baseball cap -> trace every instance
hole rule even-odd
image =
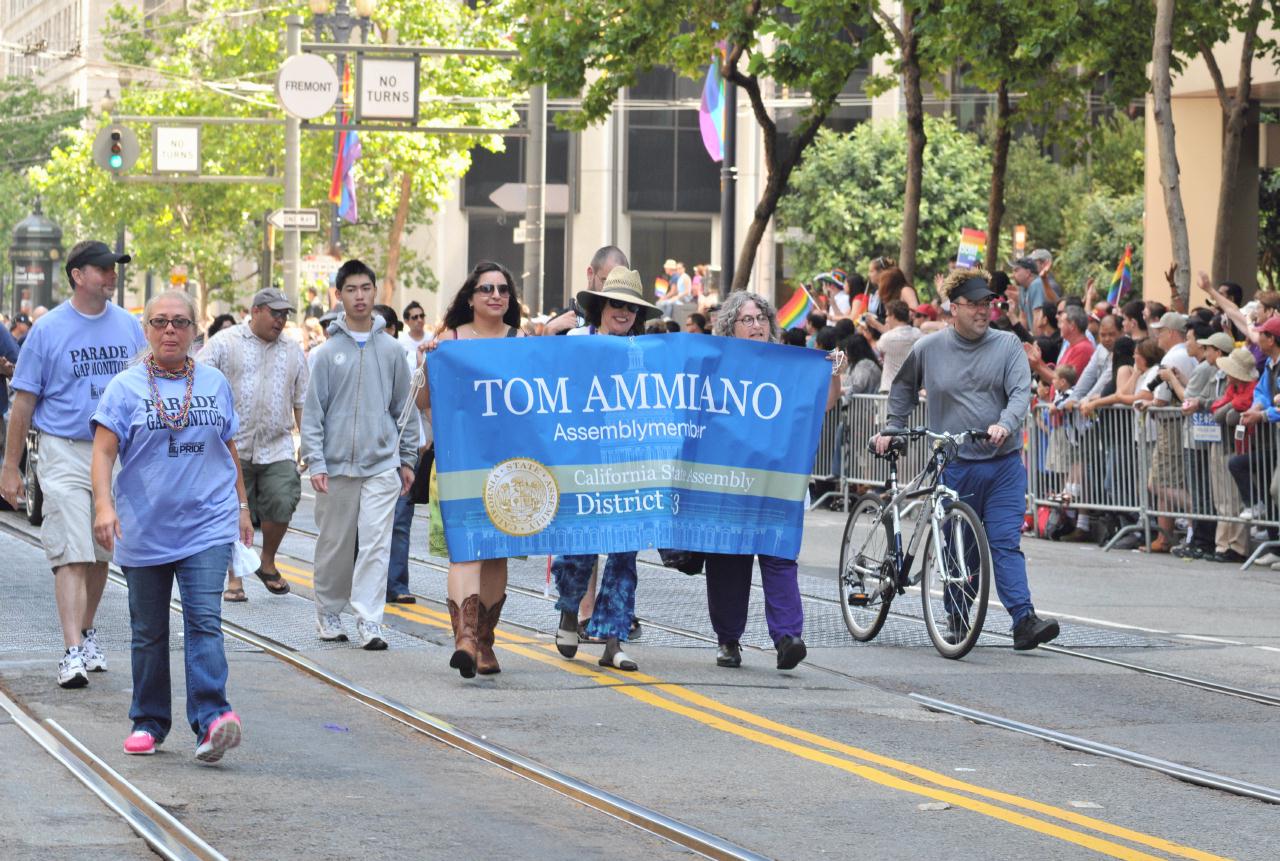
[[[1280,339],[1280,318],[1273,316],[1260,326],[1256,327],[1254,331],[1260,333],[1265,333],[1270,335],[1275,338]]]
[[[963,299],[970,302],[977,302],[992,298],[996,295],[990,288],[988,280],[983,276],[974,275],[952,289],[947,298],[952,302],[958,299]]]
[[[1235,344],[1232,338],[1224,332],[1216,332],[1200,343],[1214,348],[1218,350],[1225,356],[1230,354],[1235,347]]]
[[[1151,323],[1149,328],[1154,329],[1171,329],[1178,332],[1185,332],[1187,325],[1187,317],[1174,311],[1170,311],[1163,314],[1159,320]],[[1280,330],[1280,324],[1276,327]]]
[[[252,307],[258,307],[264,305],[273,310],[284,310],[293,311],[293,305],[281,290],[274,288],[265,288],[255,294],[252,301]]]
[[[914,315],[927,317],[931,321],[936,321],[938,318],[938,309],[930,303],[921,303],[911,310]]]
[[[72,270],[88,265],[107,267],[113,266],[119,263],[127,263],[131,261],[131,256],[127,254],[114,252],[106,243],[99,241],[89,241],[73,249],[74,253],[67,258],[65,266],[66,271],[69,277]]]
[[[1028,259],[1039,262],[1052,262],[1052,256],[1047,249],[1040,248],[1034,250],[1028,255]]]
[[[1038,272],[1038,266],[1035,260],[1030,257],[1025,257],[1014,261],[1013,268],[1022,268],[1034,273]]]

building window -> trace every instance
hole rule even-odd
[[[719,163],[712,161],[702,144],[698,110],[673,108],[635,109],[628,107],[626,115],[627,141],[626,211],[661,213],[718,213],[720,192]],[[702,82],[682,77],[667,69],[657,69],[641,76],[628,93],[628,100],[667,102],[700,98]]]
[[[507,137],[505,151],[495,153],[478,146],[471,150],[471,165],[463,180],[463,207],[493,208],[489,195],[506,183],[523,183],[525,179],[525,162],[527,139],[522,137]],[[546,137],[546,183],[551,184],[565,184],[568,180],[569,148],[571,144],[571,134],[554,126],[553,118],[549,113]],[[521,125],[526,122],[523,111],[520,118]]]

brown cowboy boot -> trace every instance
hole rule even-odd
[[[501,671],[500,667],[493,649],[496,626],[500,618],[502,608],[505,603],[506,594],[496,604],[487,608],[482,604],[480,605],[477,635],[478,648],[477,671],[481,675],[495,674]]]
[[[479,595],[471,595],[464,599],[460,606],[451,600],[448,601],[455,637],[455,651],[450,660],[450,667],[458,670],[462,678],[471,678],[475,676],[477,657],[477,633],[479,610]]]

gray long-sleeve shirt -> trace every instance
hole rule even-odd
[[[1022,444],[1021,427],[1030,405],[1031,379],[1029,364],[1019,339],[1011,333],[990,329],[976,341],[964,339],[952,326],[917,341],[890,388],[887,429],[903,429],[918,400],[919,389],[924,388],[927,395],[927,425],[932,431],[955,433],[971,429],[985,429],[995,423],[1009,430],[1009,436],[998,450],[988,442],[969,442],[960,449],[960,458],[968,460],[988,459],[1019,450]]]

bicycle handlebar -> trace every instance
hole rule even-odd
[[[945,433],[936,433],[922,426],[918,428],[890,430],[881,430],[878,435],[911,439],[915,439],[923,437],[933,441],[961,444],[968,441],[977,441],[989,439],[990,435],[986,430],[974,429],[965,430],[957,434]]]

